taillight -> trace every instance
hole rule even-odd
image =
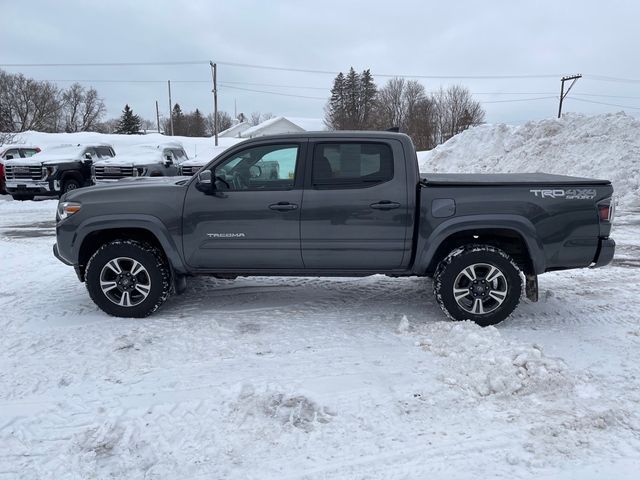
[[[611,223],[613,221],[615,210],[615,199],[612,198],[598,205],[598,210],[599,218],[601,222],[607,222]]]

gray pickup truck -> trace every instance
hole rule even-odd
[[[189,275],[210,275],[228,278],[257,275],[314,276],[365,276],[374,274],[433,277],[435,295],[445,314],[455,320],[471,319],[481,325],[497,324],[511,314],[523,296],[537,300],[537,276],[548,271],[607,265],[612,260],[616,243],[609,237],[614,207],[610,181],[543,174],[420,174],[414,145],[407,135],[385,132],[325,132],[283,135],[253,139],[231,147],[210,162],[192,178],[139,178],[67,193],[58,203],[56,257],[74,268],[95,303],[108,314],[125,317],[144,317],[155,311],[173,292],[182,293]]]

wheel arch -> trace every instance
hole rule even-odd
[[[180,273],[186,273],[186,268],[179,251],[170,233],[157,217],[135,216],[124,218],[120,217],[113,219],[102,217],[95,217],[80,225],[78,229],[77,237],[74,242],[77,253],[77,264],[82,279],[88,261],[92,254],[101,246],[114,240],[122,240],[129,239],[143,241],[159,248],[166,258],[173,271]]]
[[[485,219],[472,217],[466,218],[460,216],[440,225],[435,229],[427,240],[417,266],[418,273],[432,275],[440,261],[455,248],[471,243],[478,243],[490,245],[501,249],[511,256],[526,274],[539,274],[545,271],[545,259],[542,245],[532,223],[525,218],[512,215],[504,215]]]
[[[70,180],[74,180],[78,182],[80,188],[81,187],[85,186],[86,182],[85,178],[80,171],[74,169],[72,170],[66,170],[61,172],[60,177],[60,182],[59,184],[61,193],[64,189],[64,184]]]

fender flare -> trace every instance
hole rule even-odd
[[[426,240],[425,246],[417,258],[415,270],[418,273],[426,271],[438,249],[451,235],[465,231],[484,229],[497,229],[510,230],[518,234],[524,241],[536,275],[544,273],[546,262],[543,246],[535,227],[527,218],[518,215],[506,214],[488,214],[486,215],[475,215],[455,217],[441,223],[434,229]]]
[[[88,234],[103,230],[114,230],[128,228],[147,230],[157,239],[172,267],[177,273],[184,274],[188,271],[180,253],[180,250],[175,243],[171,234],[159,218],[151,215],[135,214],[126,214],[122,215],[105,215],[88,218],[78,225],[72,246],[77,264],[81,247]]]

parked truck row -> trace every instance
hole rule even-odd
[[[70,191],[80,188],[130,177],[176,176],[180,174],[179,166],[189,158],[179,142],[167,142],[157,145],[138,145],[123,149],[117,156],[113,147],[107,143],[62,145],[49,148],[41,152],[38,147],[16,146],[4,147],[0,154],[0,185],[2,192],[10,194],[17,200],[29,200],[37,196],[61,196]]]

